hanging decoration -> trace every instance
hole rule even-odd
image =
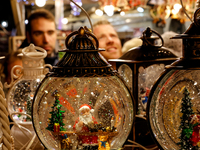
[[[145,7],[147,2],[147,0],[99,0],[100,9],[103,10],[106,8],[104,7],[112,7],[114,8],[113,15],[116,11],[116,13],[124,11],[128,11],[132,9],[136,9],[138,7]],[[105,13],[109,15],[107,16],[111,16],[110,13],[106,13],[105,11]]]
[[[153,23],[155,23],[157,27],[161,27],[161,28],[165,27],[166,23],[166,19],[170,16],[170,10],[169,5],[168,7],[165,3],[164,5],[154,5],[150,10],[150,14],[153,19]]]
[[[34,97],[33,106],[33,122],[35,130],[42,143],[48,149],[53,149],[58,150],[62,147],[68,147],[76,149],[101,149],[106,148],[107,150],[121,148],[131,130],[132,126],[134,109],[132,101],[133,100],[128,88],[125,85],[122,79],[99,54],[98,45],[98,41],[92,32],[86,27],[82,27],[77,31],[72,32],[66,39],[66,44],[67,50],[63,50],[66,52],[62,59],[53,68],[46,76],[38,88]]]

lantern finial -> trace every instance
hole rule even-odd
[[[150,37],[152,35],[152,31],[148,26],[144,32],[145,36],[146,34],[146,37]]]
[[[84,27],[80,27],[79,31],[78,29],[79,35],[83,36],[85,32],[86,31],[82,28]]]

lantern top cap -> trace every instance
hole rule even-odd
[[[80,27],[78,31],[75,31],[68,35],[65,41],[65,44],[68,50],[98,50],[99,44],[99,43],[96,37],[92,32],[90,28],[89,30],[85,25],[84,27]]]
[[[31,43],[27,48],[26,46],[23,50],[22,48],[22,52],[23,56],[31,59],[42,59],[46,57],[47,55],[47,54],[46,50],[40,47],[36,46],[33,46],[35,45]]]
[[[142,35],[143,36],[139,38],[142,39],[143,43],[142,46],[151,46],[159,48],[163,46],[164,42],[163,39],[159,33],[154,30],[153,30],[149,27],[147,27],[146,30],[143,31]],[[162,44],[160,45],[155,45],[155,40],[157,39],[160,38],[162,42]],[[158,36],[152,36],[152,34],[156,34]]]

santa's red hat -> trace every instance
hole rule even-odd
[[[89,109],[91,113],[92,112],[95,110],[91,109],[91,106],[87,104],[84,104],[80,106],[79,111],[80,112],[85,109]]]

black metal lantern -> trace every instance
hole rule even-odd
[[[141,38],[143,42],[142,46],[133,48],[126,53],[118,59],[111,59],[108,61],[116,63],[116,68],[121,76],[124,78],[132,92],[134,97],[136,101],[136,106],[137,114],[142,116],[146,116],[146,111],[145,113],[149,93],[153,85],[156,80],[164,70],[165,66],[170,64],[176,60],[177,60],[177,56],[176,56],[166,48],[163,46],[164,42],[161,36],[155,31],[147,27],[143,34]],[[148,145],[152,144],[149,139],[150,134],[145,141],[144,135],[145,137],[148,132],[146,120],[143,119],[138,122],[136,118],[136,128],[134,132],[133,130],[133,135],[137,137],[132,139],[141,144]],[[163,41],[161,45],[156,45],[155,40],[159,38]],[[153,36],[154,33],[158,36]]]
[[[153,87],[150,93],[147,108],[147,114],[149,126],[151,128],[151,132],[157,143],[161,149],[200,149],[200,143],[199,133],[200,121],[199,122],[200,115],[200,75],[199,77],[200,71],[200,18],[199,20],[200,9],[197,9],[194,14],[194,21],[187,30],[182,34],[172,37],[176,39],[179,38],[183,40],[183,57],[170,65],[166,67],[166,69],[162,74]]]
[[[135,113],[135,105],[129,90],[125,85],[123,80],[118,74],[101,56],[98,49],[98,41],[91,31],[85,27],[81,27],[78,31],[72,32],[66,39],[66,44],[67,50],[64,50],[65,54],[61,60],[58,63],[46,76],[38,88],[35,94],[33,104],[33,122],[36,133],[41,141],[47,149],[88,149],[101,148],[101,141],[107,149],[117,149],[121,147],[126,140],[130,132]],[[88,117],[84,117],[86,112]]]

